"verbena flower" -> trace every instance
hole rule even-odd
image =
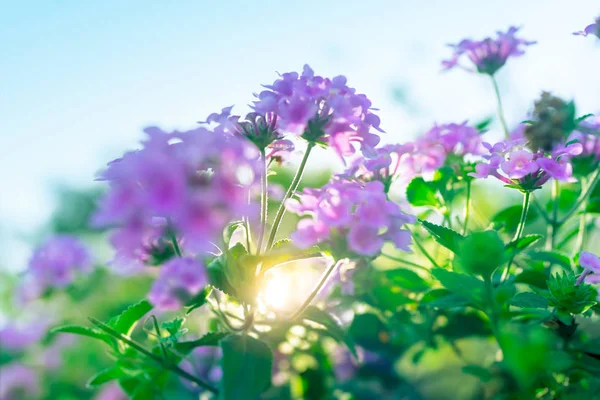
[[[0,330],[0,348],[4,351],[17,351],[25,349],[42,339],[48,330],[48,321],[37,321],[32,323],[22,325],[13,323],[1,329]]]
[[[584,268],[584,272],[582,275],[586,282],[591,283],[600,283],[600,258],[596,255],[589,252],[584,251],[580,253],[579,262],[582,268]]]
[[[177,310],[183,306],[194,296],[204,288],[208,282],[205,265],[193,258],[189,257],[178,258],[171,259],[160,268],[160,274],[152,286],[148,295],[148,299],[156,307],[162,310]]]
[[[578,31],[573,33],[573,35],[583,36],[594,35],[600,38],[600,18],[597,18],[595,22],[595,23],[589,25],[585,27],[583,31]]]
[[[575,143],[560,147],[556,147],[554,151],[548,153],[541,151],[533,152],[526,147],[528,141],[523,137],[513,136],[512,138],[492,145],[488,143],[482,144],[487,148],[489,153],[483,156],[486,161],[477,164],[474,173],[469,173],[472,177],[485,179],[492,176],[511,186],[517,187],[521,190],[530,191],[540,187],[551,178],[561,181],[574,182],[570,157],[581,154],[582,148],[581,144]]]
[[[68,287],[79,275],[88,274],[92,269],[91,257],[85,246],[76,238],[65,234],[52,237],[35,249],[32,257],[29,262],[25,277],[19,294],[23,300],[29,300],[44,295],[49,289]]]
[[[282,74],[273,84],[263,86],[267,89],[258,94],[253,106],[254,110],[266,120],[275,121],[278,129],[301,136],[310,141],[328,143],[340,156],[352,156],[355,152],[355,145],[359,145],[364,154],[373,155],[375,146],[379,143],[379,136],[371,132],[373,129],[382,132],[379,117],[372,112],[371,102],[365,95],[356,93],[355,89],[347,85],[346,77],[338,76],[331,79],[315,75],[309,66],[305,65],[302,73],[290,72]]]
[[[378,256],[385,241],[392,242],[399,250],[410,251],[409,247],[412,242],[410,232],[402,228],[404,224],[416,222],[415,217],[403,213],[397,204],[387,199],[383,183],[376,181],[364,183],[340,177],[335,177],[321,189],[306,189],[295,199],[290,199],[286,205],[289,211],[309,217],[300,220],[295,231],[291,237],[295,244],[301,247],[309,247],[313,245],[324,243],[328,244],[336,254],[346,254],[371,257]]]
[[[97,225],[118,227],[111,237],[111,241],[116,250],[115,262],[121,268],[136,266],[166,250],[165,235],[175,235],[185,251],[196,253],[213,249],[224,227],[231,221],[253,213],[257,205],[248,201],[250,192],[259,176],[258,150],[247,141],[231,132],[231,127],[226,120],[211,130],[205,127],[188,131],[167,133],[157,128],[149,128],[145,130],[147,137],[141,150],[126,153],[123,157],[110,163],[100,179],[108,182],[109,190],[102,200],[94,219]]]
[[[579,123],[577,129],[569,135],[568,142],[576,141],[582,145],[582,153],[573,159],[574,169],[576,175],[587,175],[597,170],[600,166],[600,116],[589,117]]]
[[[452,58],[442,61],[442,64],[445,69],[451,69],[458,66],[471,72],[471,68],[465,67],[458,62],[465,55],[472,61],[479,73],[492,75],[500,69],[510,57],[517,57],[524,54],[524,47],[537,43],[536,42],[518,38],[515,36],[519,28],[514,27],[510,27],[506,33],[501,32],[497,32],[497,38],[492,38],[488,37],[482,40],[476,41],[470,39],[466,39],[455,45],[448,45],[455,50]]]

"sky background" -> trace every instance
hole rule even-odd
[[[442,74],[439,61],[450,56],[446,43],[455,43],[466,37],[478,39],[513,25],[522,26],[521,37],[538,41],[523,58],[512,60],[498,75],[509,124],[520,122],[542,89],[576,100],[580,114],[600,111],[600,44],[596,39],[571,36],[572,31],[581,30],[600,14],[598,0],[516,0],[490,1],[472,0],[376,1],[176,1],[104,1],[61,0],[52,1],[0,0],[0,99],[1,135],[0,172],[0,268],[21,269],[26,261],[34,233],[48,220],[55,205],[54,187],[61,184],[92,188],[97,171],[126,149],[133,149],[142,137],[142,127],[153,124],[168,128],[190,128],[210,113],[235,103],[237,113],[243,113],[260,85],[274,81],[277,72],[300,70],[306,62],[321,76],[347,75],[350,85],[365,93],[379,109],[386,142],[406,142],[436,122],[477,121],[494,114],[495,102],[489,79],[458,70]]]

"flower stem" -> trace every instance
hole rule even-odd
[[[509,132],[505,118],[503,108],[502,102],[498,85],[496,79],[494,75],[490,75],[493,85],[497,102],[497,110],[499,119],[502,125],[504,132],[506,140],[507,139],[509,138]]]
[[[412,232],[411,230],[412,237],[415,244],[419,249],[424,256],[432,263],[434,267],[441,268],[440,266],[435,260],[427,251],[424,247]]]
[[[125,343],[154,361],[166,369],[186,379],[211,392],[217,394],[219,393],[218,389],[207,383],[197,378],[175,365],[166,363],[163,359],[153,353],[131,339],[98,320],[92,317],[87,318],[99,328],[119,340]]]
[[[182,253],[177,241],[176,235],[171,231],[169,234],[172,244],[173,248],[175,252],[178,257],[182,257]]]
[[[263,243],[266,230],[267,221],[268,217],[268,176],[267,178],[268,169],[265,152],[263,150],[261,155],[263,167],[261,174],[261,213],[260,230],[258,242],[256,252],[260,255],[262,251]]]
[[[429,269],[421,265],[414,263],[410,261],[386,254],[387,253],[382,253],[381,256],[382,256],[389,259],[393,261],[399,262],[407,265],[429,272]]]
[[[287,318],[290,320],[294,320],[300,316],[306,309],[312,301],[319,293],[331,274],[338,266],[347,261],[346,259],[341,259],[336,262],[331,264],[321,278],[319,282],[315,288],[304,302],[292,315]]]
[[[512,242],[518,241],[521,237],[523,233],[526,223],[530,202],[531,192],[525,192],[524,194],[521,215],[519,223],[517,227],[517,230],[513,238]],[[507,279],[510,273],[510,269],[513,263],[515,255],[513,255],[509,261],[505,270],[502,275],[501,281]]]
[[[471,194],[471,182],[469,179],[466,184],[467,184],[466,200],[465,207],[465,213],[463,229],[462,235],[466,235],[468,227],[468,223],[470,214]]]
[[[286,201],[294,195],[303,175],[309,156],[316,143],[309,142],[307,149],[293,179],[280,204],[275,216],[266,247],[267,251],[271,249],[274,243],[277,232],[279,228],[286,209],[285,206]]]
[[[582,187],[582,192],[579,198],[573,208],[568,212],[566,214],[559,222],[558,220],[558,225],[564,224],[579,208],[589,197],[600,180],[600,169],[598,169],[595,174],[591,181],[590,185],[585,188]]]

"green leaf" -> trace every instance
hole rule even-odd
[[[210,287],[206,287],[196,295],[191,299],[190,299],[186,305],[186,310],[185,314],[188,315],[193,311],[198,308],[202,307],[207,301],[207,299],[213,289]]]
[[[427,182],[421,177],[416,177],[411,181],[407,187],[406,192],[407,199],[412,206],[425,206],[440,207],[440,200],[437,198],[435,184]]]
[[[314,322],[325,327],[326,332],[337,341],[345,344],[353,355],[358,359],[355,346],[353,342],[345,333],[338,322],[330,314],[323,310],[322,310],[315,306],[309,306],[304,311],[300,317],[300,318]]]
[[[229,282],[225,273],[226,263],[226,257],[224,253],[211,261],[207,266],[207,273],[209,280],[210,285],[224,293],[231,296],[235,297],[236,293],[234,289]]]
[[[103,341],[112,347],[115,347],[116,343],[112,338],[112,337],[104,333],[91,328],[81,326],[73,325],[67,325],[54,328],[50,332],[51,334],[60,333],[67,333],[85,336]]]
[[[432,235],[433,239],[441,245],[445,247],[455,253],[459,253],[459,246],[464,238],[462,235],[448,228],[437,225],[424,220],[418,220],[428,232]]]
[[[175,348],[178,352],[183,354],[187,354],[197,347],[208,346],[218,346],[220,341],[231,334],[228,332],[210,332],[198,339],[193,341],[181,342],[175,344]]]
[[[521,252],[535,243],[544,236],[537,234],[530,234],[532,235],[527,235],[517,240],[511,242],[506,245],[506,250],[514,256],[515,255]]]
[[[432,275],[439,280],[442,285],[451,292],[465,297],[473,301],[477,305],[482,305],[483,295],[485,291],[485,286],[483,281],[473,276],[454,272],[435,267],[432,271]]]
[[[126,378],[130,375],[117,367],[113,366],[103,370],[99,372],[89,379],[86,385],[89,388],[94,388],[110,381],[117,379]]]
[[[509,304],[516,307],[523,308],[548,308],[548,303],[547,299],[542,296],[532,292],[523,292],[521,293],[517,293],[511,300]]]
[[[420,301],[420,306],[431,307],[444,310],[468,306],[471,301],[462,295],[453,293],[445,289],[439,288],[441,289],[434,289],[426,293]]]
[[[230,223],[225,229],[223,233],[223,240],[226,246],[224,247],[228,248],[232,237],[235,232],[238,228],[244,224],[244,222],[242,221],[235,221],[231,223]]]
[[[273,358],[272,350],[263,342],[247,335],[236,335],[227,336],[221,341],[222,357],[221,365],[222,365],[223,374],[220,398],[222,400],[238,400],[242,399],[255,400],[259,398],[260,394],[270,386]]]
[[[491,222],[492,226],[496,229],[503,229],[507,232],[512,234],[512,233],[516,232],[520,218],[522,210],[522,206],[518,205],[514,205],[506,208],[500,211],[492,217]],[[535,208],[531,208],[527,215],[526,223],[530,223],[537,219],[539,215]]]
[[[366,296],[365,301],[383,310],[391,311],[395,311],[400,307],[409,304],[413,304],[417,301],[403,294],[401,288],[397,286],[380,285],[373,288],[372,291],[371,296]]]
[[[373,313],[356,314],[348,330],[348,334],[356,344],[368,350],[376,351],[384,349],[388,346],[390,334],[388,329],[379,316]]]
[[[472,375],[478,378],[483,382],[487,382],[493,379],[494,375],[487,369],[483,367],[476,365],[467,365],[462,368],[462,372],[466,374]]]
[[[405,269],[395,269],[391,270],[388,270],[384,272],[385,277],[392,283],[404,289],[409,290],[415,292],[421,292],[425,290],[429,289],[430,285],[422,278],[418,274],[411,270]]]
[[[110,320],[107,325],[111,327],[118,332],[130,337],[130,335],[137,322],[153,308],[152,304],[146,300],[143,300],[130,306],[118,316]]]
[[[549,262],[553,265],[558,265],[564,268],[565,270],[570,271],[572,270],[572,265],[571,260],[568,256],[557,251],[532,251],[527,254],[528,257],[535,261],[542,261]]]

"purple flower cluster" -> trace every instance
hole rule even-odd
[[[69,285],[75,280],[78,275],[90,273],[92,269],[92,261],[87,249],[79,240],[73,237],[65,235],[58,235],[49,239],[37,248],[29,262],[23,283],[20,292],[20,297],[24,300],[30,300],[41,296],[50,289],[55,288],[63,288]]]
[[[586,282],[594,284],[600,283],[600,258],[596,255],[589,252],[584,251],[580,253],[579,260],[580,265],[584,268],[584,273],[582,274]]]
[[[583,36],[594,35],[600,38],[600,17],[596,19],[595,23],[589,25],[585,27],[583,31],[578,31],[573,33],[573,35],[579,36]]]
[[[174,258],[162,266],[159,277],[155,280],[148,297],[151,303],[160,310],[176,310],[182,307],[208,283],[208,279],[204,265],[193,258],[187,257],[182,258]]]
[[[476,165],[476,173],[470,173],[472,177],[484,179],[493,176],[507,184],[517,186],[523,190],[532,190],[541,186],[551,178],[561,181],[570,182],[576,181],[572,174],[573,170],[570,160],[572,156],[581,154],[583,146],[579,143],[573,143],[557,148],[550,153],[542,151],[534,152],[526,148],[527,140],[515,134],[511,139],[494,144],[487,143],[483,144],[489,153],[483,156],[486,161]]]
[[[14,362],[0,367],[0,399],[5,400],[9,400],[27,398],[38,398],[41,394],[41,387],[39,377],[34,369],[19,362]]]
[[[342,156],[352,156],[355,152],[354,144],[358,144],[365,155],[373,155],[373,149],[379,142],[379,136],[371,132],[372,128],[382,133],[379,117],[371,112],[371,102],[364,94],[357,94],[355,89],[348,86],[346,78],[340,75],[331,79],[315,75],[309,66],[305,65],[302,73],[292,72],[284,73],[272,85],[265,85],[266,89],[257,95],[258,100],[254,102],[253,108],[259,114],[276,121],[276,127],[282,131],[299,135],[312,142],[326,142]]]
[[[536,43],[536,42],[518,38],[515,36],[519,29],[515,27],[510,27],[506,33],[498,31],[496,39],[488,37],[482,40],[476,41],[469,39],[465,39],[455,45],[450,45],[454,50],[453,56],[448,60],[443,61],[442,64],[445,69],[451,69],[458,66],[470,71],[472,70],[459,64],[460,58],[465,54],[473,63],[479,73],[492,75],[500,69],[510,57],[517,57],[524,54],[523,46],[528,46]]]
[[[140,267],[157,251],[162,251],[165,244],[163,238],[167,235],[175,235],[185,250],[195,253],[207,251],[214,248],[212,243],[217,241],[223,229],[231,220],[252,214],[256,206],[248,202],[250,192],[259,175],[258,151],[246,140],[228,131],[229,125],[224,123],[211,130],[205,127],[188,131],[167,133],[157,128],[146,128],[147,137],[141,150],[127,153],[121,158],[111,162],[100,179],[107,181],[111,187],[102,201],[94,222],[104,226],[118,225],[118,230],[112,234],[111,240],[116,250],[115,263],[122,268]]]
[[[298,214],[310,216],[299,221],[297,228],[291,237],[295,244],[301,247],[306,247],[326,242],[337,252],[349,251],[352,255],[367,256],[377,256],[386,240],[391,242],[399,249],[410,252],[411,236],[409,231],[402,228],[404,224],[415,223],[415,218],[402,212],[397,204],[387,199],[383,183],[376,181],[364,183],[340,177],[336,177],[320,189],[306,189],[299,195],[299,199],[290,199],[286,205],[289,210]]]

